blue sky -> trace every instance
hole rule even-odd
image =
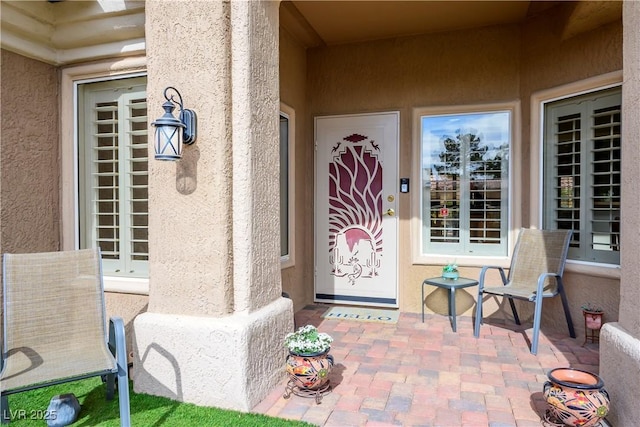
[[[454,114],[422,117],[422,138],[423,168],[428,167],[439,161],[439,155],[444,149],[442,141],[446,137],[450,137],[454,140],[460,129],[463,134],[472,132],[481,136],[481,146],[488,146],[490,150],[496,149],[506,142],[510,142],[510,111],[498,111],[497,112],[483,113]]]

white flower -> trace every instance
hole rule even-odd
[[[320,353],[328,350],[333,340],[331,336],[325,333],[318,332],[317,328],[312,325],[307,325],[302,327],[301,327],[295,332],[287,334],[284,341],[287,348],[292,352],[300,354],[307,354]]]

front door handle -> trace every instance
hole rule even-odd
[[[390,216],[394,216],[395,214],[395,213],[394,209],[390,208],[386,211],[386,215]]]

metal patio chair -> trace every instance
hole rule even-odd
[[[113,400],[116,376],[118,380],[119,403],[121,426],[130,426],[129,388],[124,323],[121,317],[111,317],[107,327],[101,265],[101,256],[99,248],[73,251],[24,254],[5,254],[3,258],[3,293],[4,339],[0,362],[0,397],[2,405],[2,423],[8,423],[10,418],[8,395],[38,388],[96,376],[106,377],[107,399]]]
[[[533,337],[531,347],[531,354],[537,354],[539,332],[541,319],[543,299],[560,295],[570,335],[572,339],[576,337],[563,284],[562,278],[572,231],[568,230],[551,230],[521,229],[511,262],[507,277],[503,268],[496,266],[486,266],[482,268],[480,274],[474,331],[474,335],[478,339],[483,316],[482,311],[483,299],[486,294],[500,296],[508,298],[514,318],[516,324],[520,325],[520,320],[513,299],[526,300],[535,304],[533,326]],[[502,280],[502,286],[485,286],[485,275],[489,269],[498,269]]]

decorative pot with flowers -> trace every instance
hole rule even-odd
[[[604,312],[602,308],[598,306],[591,303],[587,303],[581,306],[585,320],[585,328],[593,330],[598,330],[601,328],[603,319]]]
[[[307,325],[300,328],[296,331],[285,336],[285,345],[289,351],[286,364],[286,369],[290,379],[291,388],[314,390],[322,390],[329,380],[328,376],[333,366],[334,362],[333,356],[329,354],[330,346],[333,341],[332,337],[325,333],[319,332],[315,326],[311,325]]]
[[[454,263],[449,263],[443,267],[442,272],[442,277],[446,279],[451,279],[455,280],[459,278],[458,266]]]
[[[549,407],[545,417],[548,421],[555,423],[562,423],[568,426],[580,426],[585,427],[597,425],[609,412],[610,401],[609,396],[604,387],[603,381],[595,374],[575,368],[557,368],[550,371],[547,376],[549,380],[544,384],[543,395]]]

